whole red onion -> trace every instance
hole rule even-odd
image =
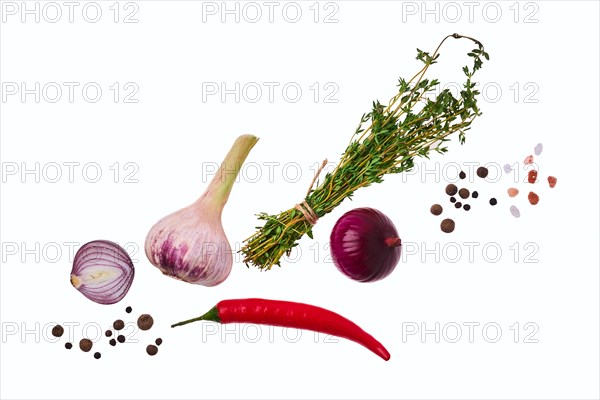
[[[339,270],[351,279],[363,282],[373,282],[387,277],[395,268],[401,258],[401,240],[392,221],[385,215],[379,211],[371,208],[357,208],[346,213],[338,220],[333,228],[330,238],[330,250],[334,263]]]

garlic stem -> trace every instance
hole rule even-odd
[[[251,135],[243,135],[238,137],[232,146],[202,197],[197,201],[202,202],[208,201],[211,208],[215,211],[221,212],[228,199],[230,193],[243,164],[250,151],[258,141],[258,137]]]

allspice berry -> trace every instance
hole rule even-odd
[[[52,331],[52,335],[55,337],[61,337],[64,333],[64,329],[61,325],[57,325],[53,327]]]
[[[148,314],[141,314],[137,321],[138,328],[144,331],[148,330],[152,327],[154,322],[152,317]]]
[[[124,321],[119,319],[119,320],[114,321],[113,326],[114,329],[117,330],[122,330],[124,327],[125,326]]]
[[[157,338],[155,341],[156,345],[159,346],[161,345],[163,341],[162,338]]]
[[[489,172],[487,168],[483,167],[479,167],[476,172],[478,177],[482,178],[486,178],[487,177]]]
[[[431,206],[430,211],[433,215],[437,215],[436,216],[441,214],[443,210],[442,206],[438,204],[435,204]]]
[[[458,189],[456,185],[452,184],[448,184],[445,190],[447,195],[453,196],[457,193]]]
[[[455,222],[451,219],[444,219],[441,223],[441,230],[446,233],[452,233],[455,228]]]
[[[458,192],[459,196],[463,199],[467,199],[468,198],[470,194],[469,190],[465,188],[461,188]]]
[[[85,338],[80,340],[79,345],[80,349],[85,352],[89,352],[92,348],[93,346],[93,342],[89,339]]]
[[[151,356],[153,356],[157,354],[158,350],[157,346],[153,345],[148,345],[146,349],[147,354],[148,354]]]

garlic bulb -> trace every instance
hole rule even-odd
[[[145,242],[145,253],[150,262],[168,276],[190,283],[208,286],[215,286],[221,283],[229,276],[233,264],[232,251],[221,222],[222,211],[228,199],[230,192],[243,163],[250,151],[259,139],[252,135],[242,135],[235,142],[203,195],[194,203],[161,219],[150,229]]]

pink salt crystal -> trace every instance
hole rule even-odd
[[[539,203],[539,197],[536,193],[532,192],[529,192],[528,199],[531,205],[535,205]]]
[[[508,193],[509,197],[514,197],[518,195],[519,191],[518,189],[512,187],[508,189]]]
[[[520,212],[518,208],[516,206],[512,205],[510,208],[510,211],[512,215],[516,218],[519,218],[520,216]]]
[[[532,164],[533,162],[533,155],[528,155],[524,160],[524,164],[527,165]]]

